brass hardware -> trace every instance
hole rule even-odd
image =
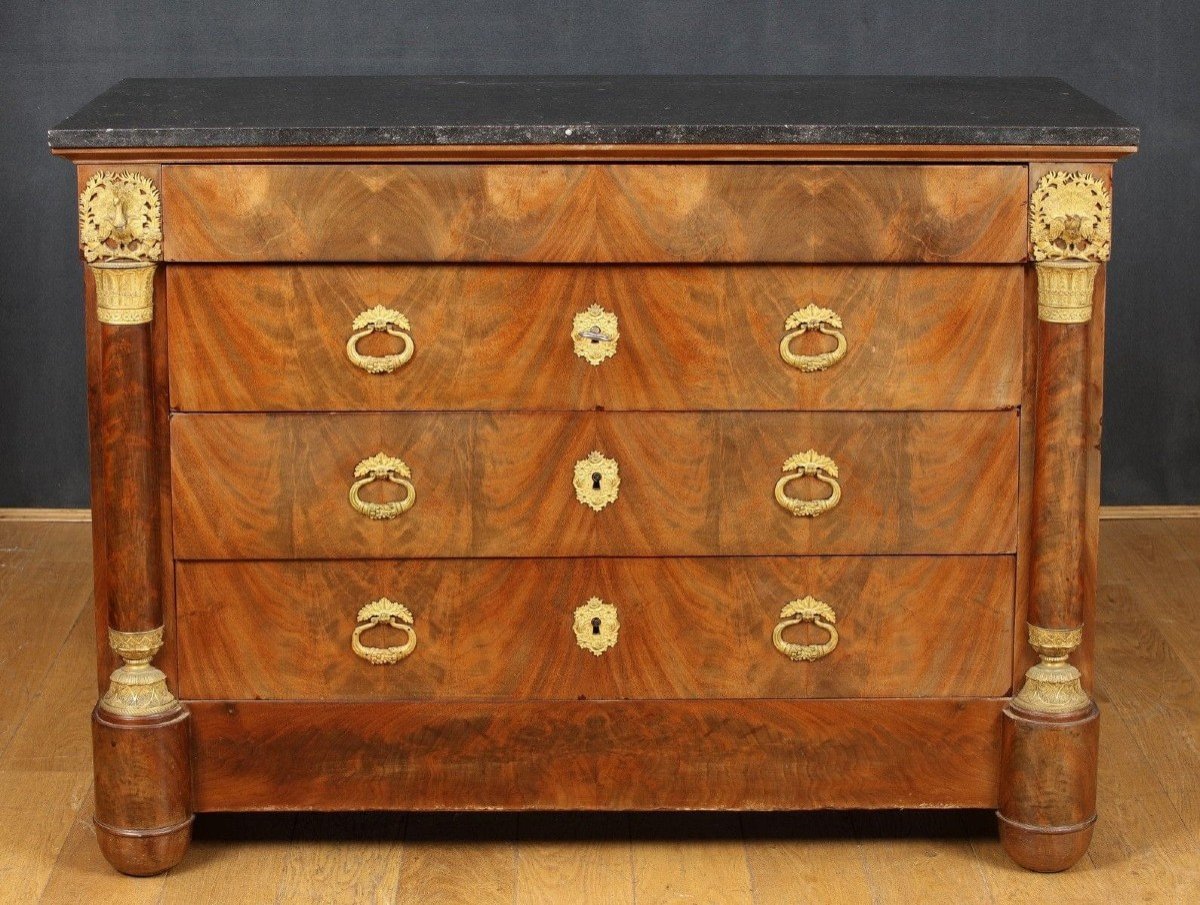
[[[572,335],[575,353],[596,367],[606,359],[616,354],[619,336],[617,316],[594,304],[585,311],[575,315],[572,328]]]
[[[412,653],[417,644],[413,615],[404,605],[392,601],[385,597],[361,607],[356,617],[357,625],[352,635],[351,646],[354,653],[361,658],[375,665],[395,664]],[[403,645],[380,648],[364,645],[361,641],[361,635],[367,630],[380,625],[386,625],[405,633],[407,637]]]
[[[163,646],[163,638],[164,630],[161,626],[147,631],[133,632],[124,632],[108,628],[108,638],[110,647],[116,654],[124,659],[134,661],[150,661]]]
[[[1030,238],[1039,284],[1039,319],[1053,323],[1074,324],[1085,323],[1091,319],[1093,290],[1099,262],[1109,260],[1111,248],[1111,197],[1103,181],[1086,173],[1055,171],[1041,176],[1031,196],[1029,209]]]
[[[573,484],[578,501],[598,512],[618,498],[620,479],[618,465],[615,460],[605,457],[600,451],[594,451],[585,458],[578,461],[574,468]]]
[[[1013,701],[1023,709],[1037,713],[1056,714],[1076,712],[1090,707],[1091,699],[1083,689],[1079,670],[1067,661],[1070,655],[1082,642],[1082,628],[1064,629],[1051,629],[1028,625],[1029,643],[1039,655],[1039,662],[1027,670],[1024,684]]]
[[[408,319],[400,312],[381,306],[376,306],[360,313],[351,324],[353,332],[346,344],[346,355],[352,364],[372,374],[382,374],[391,373],[408,362],[414,354],[414,343],[409,333],[411,329]],[[364,355],[357,350],[358,341],[375,332],[384,332],[401,340],[403,348],[397,353],[381,356]]]
[[[1103,181],[1086,173],[1055,171],[1046,174],[1040,178],[1031,195],[1029,216],[1034,260],[1081,260],[1108,261],[1111,249],[1111,198]]]
[[[114,261],[160,261],[162,257],[161,203],[158,190],[150,178],[134,172],[97,172],[87,182],[79,200],[80,242],[85,261],[90,264]]]
[[[1038,280],[1038,311],[1040,320],[1053,323],[1071,324],[1086,323],[1091,319],[1094,284],[1099,267],[1099,263],[1084,261],[1048,261],[1035,264]]]
[[[796,517],[815,517],[831,510],[839,504],[842,494],[838,479],[838,467],[833,460],[811,449],[788,458],[783,466],[784,476],[778,480],[775,486],[775,498],[779,505]],[[815,500],[802,500],[788,496],[786,492],[787,485],[791,482],[805,476],[816,478],[832,488],[832,493],[828,498]]]
[[[100,323],[112,325],[136,325],[153,321],[154,281],[157,265],[153,262],[110,262],[88,265],[94,278],[97,307],[97,317]]]
[[[786,334],[780,342],[779,350],[781,358],[790,366],[804,372],[813,372],[825,370],[843,359],[847,351],[847,340],[842,332],[843,324],[839,315],[829,309],[811,304],[804,308],[793,312],[785,321]],[[826,352],[809,355],[799,355],[792,352],[791,345],[793,341],[811,330],[815,330],[836,340],[835,349]]]
[[[349,501],[353,508],[360,513],[374,520],[383,520],[395,518],[411,509],[415,503],[416,491],[410,480],[412,476],[411,470],[403,461],[380,453],[358,463],[354,470],[354,477],[358,479],[349,488]],[[378,480],[385,480],[404,488],[406,493],[402,499],[385,503],[375,503],[362,500],[359,496],[359,491],[368,484]]]
[[[153,319],[153,299],[156,264],[162,257],[161,201],[157,188],[148,177],[132,172],[97,172],[88,181],[79,199],[80,246],[85,262],[94,275],[98,319],[101,323],[113,325],[132,325],[148,323]]]
[[[597,597],[593,597],[574,611],[573,628],[580,648],[590,651],[598,657],[617,643],[620,626],[616,608]]]
[[[777,650],[794,661],[813,661],[829,654],[837,647],[839,636],[835,626],[836,614],[830,606],[810,596],[794,600],[784,606],[780,614],[780,621],[773,630],[772,639]],[[829,634],[828,640],[821,644],[796,644],[783,639],[782,634],[787,628],[810,621]]]
[[[164,629],[160,626],[151,630],[139,632],[122,632],[110,628],[108,634],[110,647],[125,662],[111,674],[109,687],[100,702],[100,707],[107,712],[121,717],[150,717],[174,711],[179,707],[178,701],[167,687],[165,673],[149,664],[162,646]]]

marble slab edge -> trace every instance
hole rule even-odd
[[[51,149],[138,148],[356,146],[434,146],[558,144],[569,145],[873,145],[1044,145],[1118,147],[1138,145],[1139,130],[1132,126],[1035,126],[793,125],[699,125],[677,126],[575,124],[526,126],[504,125],[418,126],[391,128],[338,126],[334,127],[250,127],[222,128],[188,127],[110,129],[51,129],[48,134]]]

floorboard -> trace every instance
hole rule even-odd
[[[134,880],[113,873],[98,853],[91,824],[89,712],[94,703],[89,534],[87,524],[0,521],[0,662],[9,681],[0,702],[0,903],[74,905],[229,902],[248,903],[586,903],[590,905],[668,903],[878,903],[1179,902],[1200,901],[1200,538],[1200,519],[1119,519],[1102,523],[1096,695],[1102,711],[1099,820],[1089,856],[1065,875],[1038,876],[1012,866],[997,843],[992,815],[979,811],[782,814],[201,815],[196,821],[196,838],[182,865],[164,877]]]

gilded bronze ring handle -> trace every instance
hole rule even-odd
[[[843,359],[847,351],[847,339],[841,331],[843,326],[840,316],[830,309],[821,308],[811,304],[805,308],[795,311],[786,319],[785,326],[786,334],[780,342],[779,350],[781,358],[790,366],[804,372],[813,372],[825,370]],[[794,340],[813,329],[836,340],[835,349],[826,352],[809,355],[799,355],[792,352],[791,345]]]
[[[842,495],[841,487],[838,481],[838,467],[833,460],[810,449],[789,458],[783,465],[784,476],[778,480],[775,486],[775,499],[779,505],[796,517],[815,517],[831,510],[838,505]],[[787,486],[790,482],[806,476],[816,478],[831,487],[832,493],[828,498],[813,500],[804,500],[788,496],[786,492]]]
[[[776,625],[772,635],[773,643],[777,650],[794,661],[813,661],[827,655],[835,649],[840,639],[835,625],[837,616],[830,606],[810,596],[801,599],[793,600],[783,607],[780,616],[781,621]],[[821,644],[797,644],[784,640],[782,636],[785,629],[809,621],[830,634],[828,640]]]
[[[408,319],[398,311],[380,306],[376,306],[359,314],[352,323],[353,332],[346,345],[346,355],[352,364],[372,374],[391,373],[408,362],[414,354],[414,343],[409,333],[411,329]],[[398,353],[382,356],[363,355],[357,348],[358,341],[375,332],[384,332],[401,340],[402,348]]]
[[[353,475],[357,479],[351,486],[349,492],[349,502],[356,511],[374,520],[383,520],[395,518],[411,509],[415,503],[416,491],[410,480],[412,476],[410,468],[401,460],[381,453],[357,463]],[[382,503],[365,501],[360,498],[359,491],[368,484],[377,480],[385,480],[405,489],[405,496],[399,500]]]
[[[352,650],[359,657],[375,665],[387,665],[396,663],[410,655],[417,645],[417,639],[413,624],[413,615],[404,605],[391,601],[385,597],[368,604],[361,608],[356,617],[358,624],[354,630],[351,641]],[[380,625],[387,625],[406,634],[407,638],[403,645],[380,648],[364,645],[361,641],[361,635],[369,629]]]

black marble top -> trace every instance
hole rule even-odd
[[[1043,78],[710,76],[706,77],[337,77],[130,79],[121,82],[48,132],[52,148],[352,145],[567,144],[990,144],[1135,145],[1139,129],[1058,79]]]

